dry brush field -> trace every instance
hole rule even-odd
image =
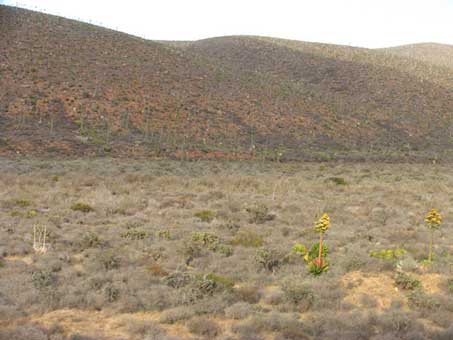
[[[431,164],[207,162],[88,160],[60,161],[17,161],[1,159],[0,167],[0,339],[72,339],[279,339],[453,339],[453,218],[453,173],[448,165]],[[320,238],[314,229],[316,219],[325,211],[330,217],[330,227],[323,238],[328,250],[329,269],[319,275],[311,275],[303,258],[293,247],[297,244],[310,248]],[[424,222],[425,213],[436,207],[444,218],[441,228],[434,233],[434,257],[432,263],[427,262],[430,233]]]

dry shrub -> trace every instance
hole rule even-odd
[[[186,324],[190,332],[194,334],[206,337],[211,339],[221,334],[221,329],[218,324],[214,321],[210,319],[203,317],[198,317],[191,320]]]
[[[258,303],[261,298],[261,294],[257,286],[241,286],[237,288],[236,287],[235,292],[239,300],[244,301],[250,304],[254,304]]]

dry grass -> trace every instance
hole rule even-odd
[[[171,161],[128,162],[106,160],[45,161],[0,161],[0,236],[0,339],[18,338],[66,339],[77,334],[93,339],[189,339],[201,336],[237,339],[316,339],[358,339],[363,338],[446,339],[453,316],[453,296],[449,286],[453,265],[451,228],[453,176],[448,165],[409,165],[314,163],[175,162]],[[329,212],[332,224],[325,241],[329,248],[330,271],[317,278],[309,274],[302,259],[295,256],[286,256],[273,271],[266,271],[255,259],[258,249],[273,250],[274,254],[289,255],[295,242],[311,245],[318,238],[312,227],[316,216],[323,211]],[[423,224],[423,215],[431,207],[438,207],[446,221],[436,236],[434,263],[428,267],[420,264],[427,254],[427,231]],[[33,224],[47,225],[49,249],[44,255],[33,253]],[[413,292],[397,288],[394,279],[397,267],[421,281],[421,289]],[[398,248],[408,251],[399,263],[369,257],[369,250]],[[263,204],[275,218],[256,224],[246,208]],[[263,245],[245,246],[233,241],[244,232],[260,236]],[[78,202],[89,204],[93,211],[74,211],[71,207]],[[212,211],[212,219],[204,222],[194,215],[200,211]],[[338,185],[329,178],[344,178],[347,185]],[[196,232],[217,236],[201,239],[193,236]],[[285,288],[294,283],[292,290]]]

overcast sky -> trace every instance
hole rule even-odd
[[[134,0],[121,1],[109,0],[23,0],[19,1],[3,0],[3,3],[40,10],[53,14],[89,21],[132,34],[155,40],[194,40],[217,36],[232,35],[256,35],[367,47],[385,47],[418,42],[439,42],[453,45],[453,0],[273,0]]]

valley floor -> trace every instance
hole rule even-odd
[[[279,339],[453,339],[453,173],[449,165],[431,164],[227,162],[211,161],[184,162],[164,160],[156,161],[132,161],[104,159],[52,161],[48,160],[25,161],[0,159],[0,339],[74,340],[79,339]],[[329,269],[317,277],[310,273],[303,257],[292,249],[296,243],[309,248],[319,240],[313,225],[323,211],[330,215],[331,225],[325,236],[328,253]],[[424,223],[425,213],[435,207],[443,216],[442,228],[434,233],[434,261],[426,262],[430,234]]]

